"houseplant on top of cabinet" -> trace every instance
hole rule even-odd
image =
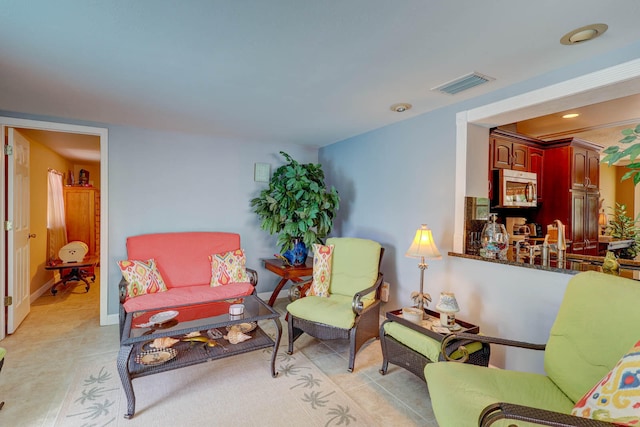
[[[624,166],[630,170],[622,176],[621,181],[632,178],[635,186],[640,182],[640,162],[636,161],[636,159],[640,154],[640,142],[636,142],[623,150],[620,146],[612,146],[608,147],[603,151],[606,155],[601,162],[604,163],[608,163],[611,167],[617,162],[627,157],[629,158],[630,163]],[[630,144],[638,139],[640,135],[640,123],[634,128],[630,128],[620,131],[624,137],[619,142],[624,145]]]
[[[270,180],[268,188],[262,190],[259,196],[251,200],[251,206],[261,220],[261,228],[271,234],[278,234],[277,242],[283,255],[291,265],[301,265],[305,263],[308,249],[315,243],[320,243],[332,230],[334,217],[339,205],[339,195],[334,187],[327,188],[324,181],[324,173],[321,165],[312,163],[304,164],[299,163],[286,153],[281,151],[280,154],[286,159],[288,163],[276,169]]]
[[[623,259],[634,259],[640,252],[640,228],[636,225],[640,219],[640,214],[634,219],[627,215],[625,204],[616,203],[615,209],[613,211],[612,219],[609,220],[607,227],[607,233],[617,240],[633,240],[634,242],[630,247],[622,249],[618,256]]]

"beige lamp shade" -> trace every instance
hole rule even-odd
[[[606,227],[608,222],[607,219],[608,219],[606,213],[603,211],[599,213],[598,222],[599,225],[603,227]]]
[[[422,224],[420,229],[417,230],[412,243],[404,256],[417,258],[440,259],[442,258],[434,241],[431,230],[427,226],[426,224]]]

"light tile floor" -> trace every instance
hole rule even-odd
[[[54,298],[47,292],[31,305],[31,312],[15,333],[0,341],[0,346],[8,349],[5,363],[0,374],[0,401],[6,402],[0,413],[0,426],[52,426],[73,376],[75,360],[89,356],[111,354],[116,361],[119,339],[117,325],[99,327],[99,276],[87,294],[82,286],[62,288]],[[296,342],[294,351],[301,351],[348,395],[380,421],[380,426],[437,426],[432,412],[426,384],[411,373],[394,365],[389,365],[388,373],[384,376],[379,373],[382,359],[379,340],[372,340],[361,349],[356,358],[354,373],[347,372],[348,340],[320,341],[303,334]],[[276,301],[276,309],[283,314],[288,302],[285,298]],[[287,340],[286,325],[283,321],[282,351],[286,351]]]

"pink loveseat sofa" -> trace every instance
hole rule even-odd
[[[127,283],[123,278],[119,285],[120,307],[120,327],[122,332],[125,314],[129,312],[203,302],[212,300],[233,298],[253,294],[258,279],[256,270],[246,268],[250,282],[234,283],[213,287],[210,284],[212,274],[209,256],[240,249],[240,235],[235,233],[219,232],[175,232],[140,235],[126,238],[127,259],[143,261],[155,259],[159,271],[167,287],[167,291],[141,295],[134,297],[127,297]]]

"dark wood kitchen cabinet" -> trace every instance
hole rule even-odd
[[[491,131],[489,141],[489,197],[492,198],[494,194],[494,187],[500,185],[496,180],[498,170],[503,169],[508,169],[526,172],[534,172],[538,174],[538,188],[537,190],[538,202],[542,201],[543,190],[540,184],[542,169],[544,152],[543,147],[544,141],[499,128],[496,128]]]
[[[528,171],[529,163],[527,146],[510,140],[498,137],[491,137],[492,169],[509,169],[521,171]]]
[[[598,255],[598,220],[599,192],[580,190],[571,190],[572,214],[572,247],[571,252],[587,255]]]
[[[544,198],[543,199],[544,189],[544,175],[543,171],[544,163],[544,150],[534,147],[528,147],[529,167],[528,171],[537,174],[537,203],[542,203]]]
[[[545,151],[543,169],[544,180],[543,189],[546,202],[541,207],[538,214],[538,221],[545,226],[558,219],[565,225],[565,237],[572,242],[569,251],[575,253],[587,255],[598,255],[598,226],[599,186],[599,153],[603,147],[577,138],[567,138],[550,142],[548,147]]]
[[[599,189],[599,167],[600,163],[599,152],[589,149],[581,147],[573,147],[573,175],[572,188],[576,189],[595,190]]]

